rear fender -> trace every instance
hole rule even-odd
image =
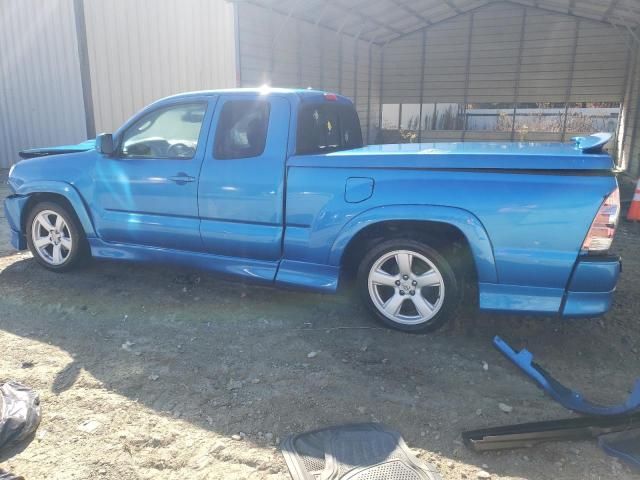
[[[88,238],[96,237],[95,230],[88,210],[81,196],[73,186],[67,183],[58,181],[38,181],[23,184],[16,190],[16,196],[26,198],[35,194],[54,194],[62,196],[67,199],[74,210]],[[20,206],[21,210],[20,214],[19,225],[23,224],[24,217],[26,213],[24,208],[28,201],[21,201]]]
[[[365,228],[380,222],[391,221],[425,221],[445,223],[458,228],[467,239],[474,259],[479,282],[497,283],[497,273],[492,246],[487,233],[480,220],[470,212],[460,208],[428,205],[393,205],[373,208],[362,213],[352,219],[345,225],[336,238],[330,251],[329,264],[333,266],[339,266],[346,247],[356,234]]]

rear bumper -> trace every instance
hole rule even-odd
[[[24,234],[21,230],[21,213],[25,204],[29,200],[27,196],[13,195],[6,198],[4,202],[4,210],[10,229],[10,241],[12,246],[18,250],[24,250],[27,248],[26,241]]]
[[[621,260],[619,256],[609,256],[597,257],[582,257],[576,265],[569,284],[561,312],[563,316],[572,317],[598,316],[607,312],[611,307],[616,286],[621,270]]]
[[[604,256],[600,257],[580,257],[575,267],[567,288],[551,288],[514,285],[479,283],[479,300],[481,309],[509,313],[553,315],[560,315],[564,317],[592,317],[601,315],[607,312],[611,307],[616,286],[621,269],[621,261],[619,256]]]

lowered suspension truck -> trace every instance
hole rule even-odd
[[[513,313],[587,317],[604,314],[611,306],[621,260],[609,252],[620,210],[619,195],[611,156],[603,149],[610,136],[601,133],[574,139],[571,143],[431,143],[363,146],[360,122],[350,99],[323,91],[279,89],[237,89],[188,93],[165,98],[143,109],[115,132],[78,145],[22,151],[8,178],[11,194],[4,202],[14,248],[31,250],[36,261],[53,272],[70,271],[88,257],[129,261],[170,262],[270,284],[335,293],[342,273],[352,274],[361,297],[373,316],[393,328],[415,333],[440,328],[458,305],[465,284],[475,284],[480,309]]]

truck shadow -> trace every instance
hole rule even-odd
[[[560,379],[602,401],[621,402],[640,367],[637,358],[626,362],[609,354],[611,348],[625,347],[619,340],[624,326],[602,327],[598,321],[569,322],[545,318],[535,319],[491,316],[464,306],[447,329],[428,336],[401,334],[375,324],[348,291],[332,297],[226,281],[203,273],[168,267],[96,262],[81,271],[63,275],[46,272],[31,259],[19,259],[0,272],[0,331],[60,348],[73,359],[48,372],[30,349],[14,355],[13,362],[34,361],[28,375],[36,375],[52,396],[71,390],[85,373],[109,391],[138,402],[163,415],[180,419],[227,437],[242,431],[257,446],[270,443],[258,432],[271,432],[274,438],[334,424],[380,421],[401,432],[411,447],[442,455],[425,454],[424,459],[448,459],[479,467],[486,462],[494,474],[527,478],[555,478],[558,462],[571,455],[568,445],[540,446],[526,454],[533,461],[522,461],[522,452],[478,455],[460,445],[460,431],[485,426],[567,417],[569,413],[544,396],[492,348],[491,339],[497,333],[517,347],[526,346]],[[603,467],[592,457],[602,458],[590,444],[579,444],[590,455],[574,465],[566,461],[562,471],[566,478],[581,478],[586,462],[593,462],[593,472]],[[515,407],[508,416],[498,409],[499,401]],[[441,471],[448,468],[445,461],[437,466]]]

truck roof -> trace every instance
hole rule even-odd
[[[262,87],[238,88],[218,89],[198,91],[186,92],[173,95],[164,98],[158,101],[170,99],[188,98],[194,96],[204,96],[226,94],[260,94],[264,95],[271,94],[276,94],[288,96],[294,96],[300,98],[321,96],[327,94],[332,94],[332,92],[310,88],[305,89],[299,88],[278,88],[267,86],[261,86]],[[348,98],[341,95],[335,94],[339,98],[348,100]]]

